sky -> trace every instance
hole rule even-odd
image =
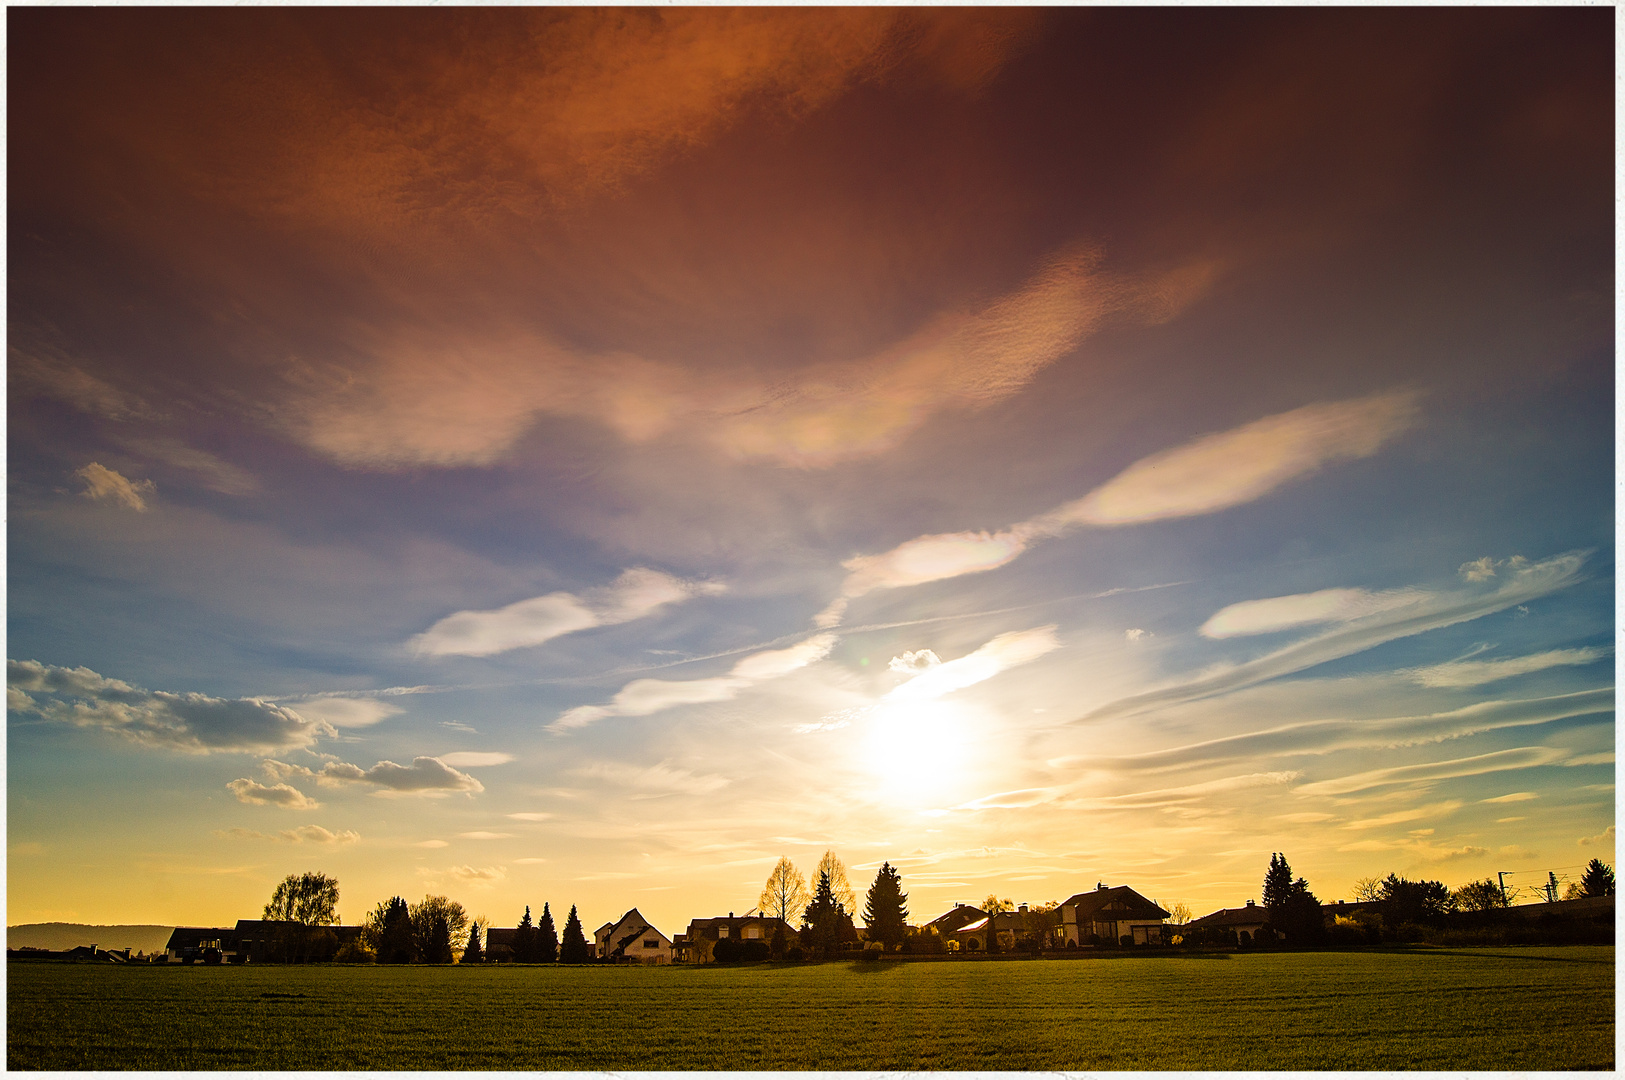
[[[278,880],[311,869],[337,877],[346,923],[393,895],[446,894],[500,927],[546,902],[594,927],[635,906],[669,935],[696,918],[750,910],[781,855],[808,873],[832,849],[861,896],[883,860],[899,869],[915,922],[991,894],[1037,904],[1110,883],[1199,914],[1257,898],[1273,851],[1326,902],[1389,872],[1456,886],[1503,872],[1520,892],[1614,854],[1613,16],[1610,9],[197,9],[8,10],[7,920],[220,925],[258,914]]]

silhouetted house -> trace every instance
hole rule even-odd
[[[673,942],[646,920],[634,907],[615,922],[603,924],[595,933],[594,956],[605,959],[622,960],[647,964],[663,964],[672,961]]]
[[[164,952],[166,961],[183,963],[308,962],[329,962],[342,945],[358,939],[363,929],[360,925],[307,927],[297,921],[239,920],[234,928],[178,927],[173,930]]]
[[[726,917],[691,920],[686,933],[678,936],[673,943],[673,959],[681,962],[704,963],[712,961],[715,944],[720,940],[759,941],[770,945],[776,930],[783,927],[789,945],[794,946],[798,941],[798,932],[783,919],[756,915],[736,916],[731,913]]]
[[[1223,908],[1186,924],[1180,930],[1185,936],[1216,935],[1240,940],[1243,934],[1250,942],[1268,922],[1267,909],[1256,905],[1254,901],[1248,899],[1244,907],[1235,909]],[[1336,905],[1322,905],[1326,907],[1336,907]],[[1345,905],[1346,909],[1357,905]]]
[[[483,950],[486,962],[507,962],[514,960],[517,928],[508,928],[488,927],[485,931]]]
[[[1126,937],[1134,944],[1161,944],[1164,939],[1164,922],[1171,914],[1127,886],[1108,887],[1098,883],[1096,890],[1074,895],[1061,903],[1058,937],[1060,944],[1067,946],[1094,944],[1117,945]]]

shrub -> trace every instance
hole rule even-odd
[[[352,940],[345,943],[334,956],[333,962],[348,964],[370,964],[374,962],[374,955],[358,941]]]
[[[786,954],[788,960],[797,962],[802,961],[806,958],[806,951],[801,945],[795,945],[790,948]]]
[[[1132,935],[1126,934],[1120,936],[1118,942],[1121,947],[1131,947],[1134,943]]]
[[[743,943],[731,938],[724,938],[717,941],[712,951],[713,960],[718,963],[733,963],[742,959]]]
[[[1069,938],[1066,941],[1065,949],[1076,949],[1078,946],[1076,940]]]
[[[747,961],[764,961],[769,959],[771,951],[769,943],[763,940],[748,940],[740,942],[740,952],[739,959]]]

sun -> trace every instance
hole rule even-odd
[[[866,766],[882,785],[876,794],[888,802],[912,805],[938,802],[965,788],[973,761],[971,745],[976,728],[968,710],[956,703],[938,700],[886,702],[875,709],[867,719],[868,735],[859,743]]]

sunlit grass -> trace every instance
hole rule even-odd
[[[944,1069],[1596,1069],[1612,1067],[1614,1039],[1613,947],[1570,947],[1193,957],[684,968],[342,968],[8,965],[8,1065],[12,1068],[95,1069]]]

